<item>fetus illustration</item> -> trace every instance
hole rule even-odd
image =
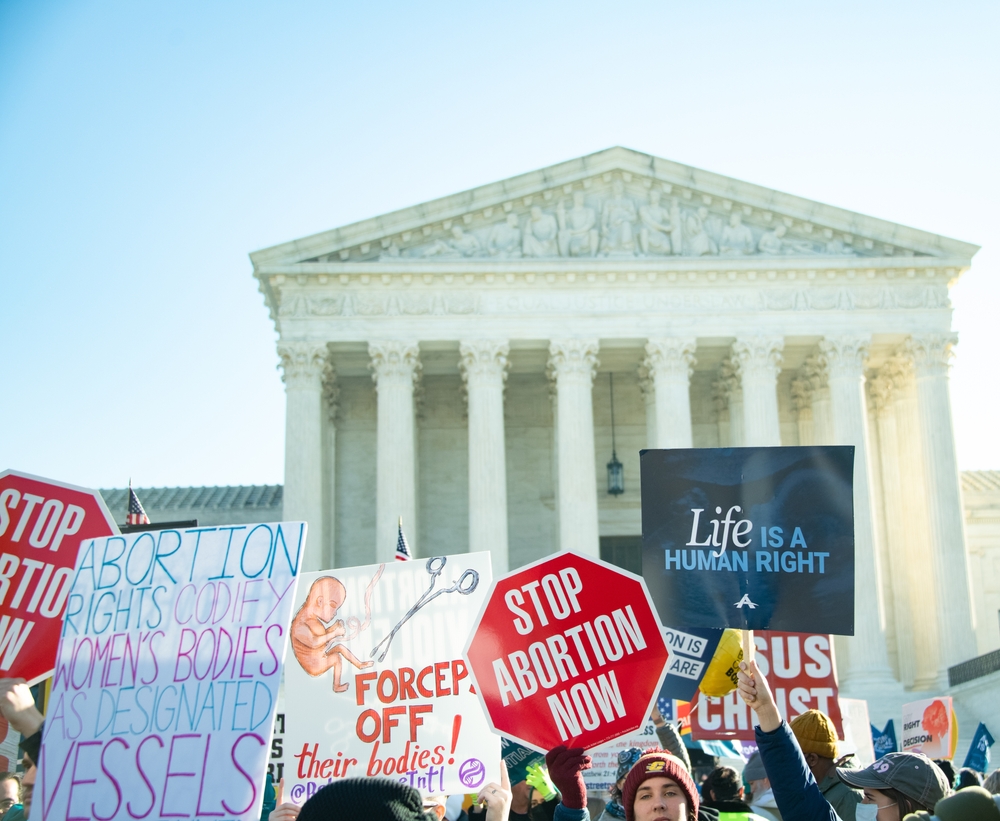
[[[349,685],[341,680],[344,659],[358,669],[370,668],[374,662],[359,660],[343,642],[352,639],[370,624],[370,600],[372,591],[383,571],[381,566],[367,588],[365,599],[366,618],[362,623],[357,617],[345,618],[336,618],[347,597],[346,589],[342,582],[331,576],[322,576],[312,583],[305,601],[293,617],[291,628],[291,645],[296,658],[303,669],[311,676],[315,677],[333,669],[333,691],[339,693],[347,691]]]

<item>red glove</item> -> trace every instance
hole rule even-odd
[[[587,807],[586,787],[582,775],[582,771],[591,767],[592,760],[590,756],[585,754],[583,748],[568,749],[564,744],[549,751],[546,756],[546,763],[551,780],[561,793],[561,803],[569,809],[583,809]]]

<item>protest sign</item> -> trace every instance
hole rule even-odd
[[[291,628],[291,656],[285,671],[285,764],[286,796],[299,805],[332,780],[358,776],[389,776],[429,794],[474,792],[489,780],[500,781],[500,741],[490,731],[475,694],[462,651],[492,577],[488,552],[330,570],[303,574]]]
[[[660,743],[655,731],[655,727],[651,719],[647,719],[645,723],[638,729],[590,751],[592,762],[591,768],[582,772],[583,777],[588,790],[606,791],[614,784],[619,761],[619,755],[630,748],[635,747],[644,751],[659,748]]]
[[[843,741],[838,744],[838,757],[850,754],[854,756],[853,762],[848,766],[862,768],[874,763],[876,759],[870,728],[867,700],[860,699],[837,698],[842,719],[843,733],[842,737]]]
[[[982,773],[987,772],[990,764],[990,748],[995,743],[985,724],[980,721],[964,762],[963,767],[970,768]]]
[[[188,817],[258,818],[295,585],[305,542],[306,524],[299,522],[150,531],[85,541],[81,546],[68,599],[45,728],[32,809],[45,819],[158,819]]]
[[[543,753],[557,746],[593,748],[640,727],[648,717],[662,681],[668,654],[661,628],[642,578],[597,560],[566,550],[512,572],[493,584],[465,651],[480,699],[495,731]]]
[[[510,739],[501,737],[501,755],[507,768],[509,780],[512,785],[526,780],[528,767],[537,764],[545,766],[544,754],[525,747]]]
[[[691,627],[726,627],[854,635],[853,446],[824,447],[651,450],[641,451],[643,574],[663,623]]]
[[[762,631],[754,633],[755,660],[761,672],[769,681],[780,715],[788,721],[811,709],[817,709],[827,714],[833,722],[841,739],[844,734],[841,711],[839,706],[833,646],[829,635]],[[735,690],[722,698],[710,698],[699,692],[692,705],[691,712],[692,735],[696,739],[753,739],[753,716]]]
[[[951,697],[938,697],[904,704],[902,711],[902,751],[922,753],[930,758],[952,758],[957,741],[957,724],[953,710]]]
[[[690,628],[682,629],[666,627],[664,633],[670,657],[665,677],[659,693],[659,699],[673,699],[691,701],[712,659],[723,633],[723,629],[707,628]]]
[[[284,777],[284,748],[285,716],[283,711],[275,714],[268,764],[268,772],[276,784]]]
[[[897,743],[893,719],[889,719],[884,729],[880,731],[877,727],[871,725],[871,732],[873,747],[873,752],[876,759],[882,758],[885,754],[898,752]]]
[[[80,543],[85,539],[117,534],[118,529],[100,494],[83,488],[8,470],[0,473],[0,677],[23,677],[30,685],[45,678],[53,671],[65,607]],[[22,652],[26,644],[31,652]]]

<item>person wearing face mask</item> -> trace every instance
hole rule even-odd
[[[759,724],[755,729],[756,742],[782,818],[798,821],[837,821],[838,815],[823,795],[789,727],[780,717],[768,684],[753,660],[740,662],[738,693],[756,714]],[[889,754],[863,770],[838,770],[837,775],[847,784],[864,790],[864,799],[855,809],[856,821],[901,821],[906,813],[933,808],[935,802],[949,793],[948,787],[939,769],[925,756],[907,753]]]
[[[765,769],[759,752],[755,751],[748,761],[743,773],[744,780],[749,784],[751,792],[750,806],[753,811],[768,821],[782,821]]]
[[[843,782],[864,790],[864,801],[856,807],[855,818],[859,821],[901,821],[907,814],[922,811],[933,811],[936,803],[949,794],[950,790],[946,778],[938,767],[927,757],[914,753],[889,753],[866,768],[856,770],[838,769],[837,773]]]

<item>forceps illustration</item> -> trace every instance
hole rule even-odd
[[[479,575],[477,571],[470,568],[465,570],[456,582],[449,587],[434,590],[440,576],[447,562],[447,557],[431,557],[426,564],[426,569],[431,577],[429,586],[420,598],[400,620],[389,634],[371,650],[370,657],[381,663],[385,659],[392,641],[402,626],[421,609],[440,595],[455,592],[465,595],[472,593],[477,587],[479,582]]]

